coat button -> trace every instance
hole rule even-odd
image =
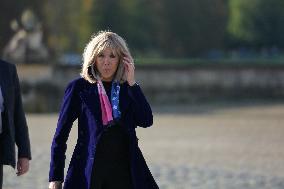
[[[80,155],[76,155],[76,159],[80,159]]]
[[[83,135],[85,133],[82,131],[80,131],[80,135]]]

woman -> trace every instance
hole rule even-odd
[[[148,127],[153,124],[153,118],[151,109],[139,86],[135,81],[133,60],[125,42],[121,37],[112,32],[102,31],[93,37],[86,47],[83,56],[82,77],[71,82],[67,87],[63,101],[58,121],[56,132],[52,143],[51,152],[51,158],[49,178],[50,183],[49,188],[56,189],[60,188],[63,181],[65,159],[66,143],[73,122],[78,118],[78,138],[67,173],[64,184],[64,189],[157,189],[158,187],[153,178],[147,166],[139,147],[135,129],[137,126]]]

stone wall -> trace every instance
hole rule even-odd
[[[136,65],[136,80],[141,85],[144,92],[151,103],[157,104],[193,103],[197,102],[221,100],[260,99],[284,99],[284,65],[234,65],[218,64],[212,65],[208,64],[204,65],[199,64],[197,65]],[[17,65],[18,72],[22,87],[24,105],[26,110],[32,112],[51,112],[58,111],[64,90],[68,82],[74,78],[79,77],[80,67],[73,66],[53,65]]]

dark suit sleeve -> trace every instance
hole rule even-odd
[[[134,115],[135,124],[142,127],[148,127],[152,125],[153,123],[153,117],[151,108],[142,91],[139,85],[135,84],[134,86],[128,86],[128,93],[130,97],[132,100],[132,108]]]
[[[76,84],[75,82],[71,82],[67,87],[62,103],[58,121],[56,131],[53,140],[51,148],[51,157],[49,177],[49,181],[63,181],[64,179],[64,173],[65,161],[66,157],[65,154],[67,147],[66,143],[73,123],[75,121],[79,114],[79,110],[80,106],[79,99],[78,95],[76,91]]]
[[[15,141],[18,148],[18,158],[26,158],[31,159],[31,154],[30,145],[29,134],[26,120],[23,108],[21,96],[20,86],[18,77],[16,69],[17,68],[13,65],[12,73],[14,78],[15,100],[14,99],[15,105],[14,110],[15,110],[14,114],[15,132]]]

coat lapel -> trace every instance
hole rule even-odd
[[[130,100],[128,95],[127,86],[125,83],[123,84],[122,84],[120,92],[120,100],[119,104],[122,117],[123,116],[128,108],[130,104]]]
[[[90,111],[94,116],[95,120],[97,120],[100,126],[101,124],[102,126],[102,121],[101,116],[102,118],[102,113],[101,111],[99,98],[97,86],[94,84],[90,84],[90,86],[86,89],[80,92],[80,96],[83,102]]]

